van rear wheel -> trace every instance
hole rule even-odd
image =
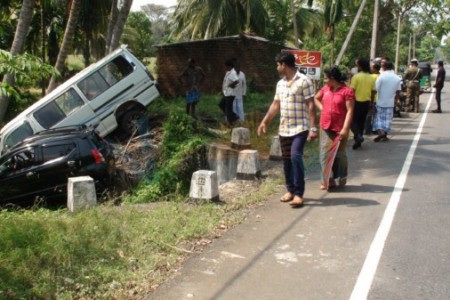
[[[144,133],[148,131],[149,118],[148,111],[141,109],[135,108],[130,110],[123,115],[121,119],[120,126],[122,132],[128,136],[135,134],[140,134]]]

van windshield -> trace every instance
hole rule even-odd
[[[4,149],[7,149],[11,147],[20,142],[34,133],[32,128],[31,127],[28,122],[24,122],[21,126],[18,127],[14,130],[7,136],[5,138]]]

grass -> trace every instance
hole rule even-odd
[[[262,181],[257,191],[247,195],[245,190],[231,203],[189,203],[181,194],[170,195],[170,201],[141,205],[124,205],[119,207],[109,204],[72,214],[65,209],[53,210],[41,208],[14,211],[8,210],[0,211],[0,292],[0,299],[139,299],[169,278],[190,253],[198,251],[202,246],[243,220],[249,208],[261,203],[283,183],[282,178],[268,178]],[[272,100],[272,94],[250,94],[244,104],[248,114],[243,126],[250,129],[252,148],[258,150],[262,157],[268,156],[272,138],[277,132],[277,121],[273,121],[267,134],[262,137],[256,137],[256,129]],[[231,130],[222,124],[223,115],[217,105],[220,99],[217,95],[204,95],[196,109],[199,119],[224,132],[222,139],[223,143],[229,143]],[[150,109],[155,118],[174,110],[185,111],[184,98],[157,101]],[[316,160],[316,143],[309,143],[305,151],[308,165],[312,159]]]

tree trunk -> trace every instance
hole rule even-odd
[[[112,3],[108,26],[105,47],[105,54],[109,54],[109,48],[110,50],[112,36],[116,22],[117,22],[118,11],[117,4],[117,0],[113,0]]]
[[[123,5],[119,12],[116,24],[112,33],[111,42],[110,47],[108,52],[110,53],[111,52],[118,48],[120,44],[120,38],[122,34],[125,24],[127,18],[130,11],[133,0],[124,0]]]
[[[374,5],[374,12],[372,30],[372,37],[371,44],[370,59],[372,60],[376,57],[377,37],[378,28],[379,8],[379,0],[375,0]]]
[[[35,0],[23,0],[22,7],[20,13],[19,19],[14,38],[10,51],[11,54],[14,55],[22,53],[24,48],[26,36],[27,36],[31,22],[34,10],[35,4]],[[0,94],[0,123],[3,122],[9,103],[9,97]],[[14,74],[6,74],[4,77],[3,82],[9,85],[15,85],[15,79]]]
[[[398,16],[397,29],[396,45],[395,60],[395,72],[397,72],[398,68],[399,50],[400,36],[401,22],[402,14],[399,12]]]
[[[335,62],[335,65],[339,65],[341,61],[349,42],[355,30],[357,24],[359,20],[363,10],[366,3],[366,0],[362,0],[362,1],[358,10],[357,14],[354,19],[352,25],[341,49]]]
[[[78,19],[81,9],[81,0],[72,0],[72,4],[70,10],[69,16],[62,43],[61,48],[59,52],[55,67],[62,75],[67,56],[71,50],[74,32],[77,24]],[[55,76],[52,76],[48,87],[47,92],[51,92],[57,85]]]

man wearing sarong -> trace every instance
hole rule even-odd
[[[376,107],[376,111],[374,119],[374,125],[373,129],[378,132],[378,136],[374,140],[375,142],[388,141],[387,135],[390,131],[393,117],[393,109],[395,105],[395,100],[400,99],[401,83],[401,78],[394,73],[392,62],[386,62],[386,70],[378,78],[375,84],[378,96]]]
[[[199,87],[205,78],[205,75],[202,69],[198,66],[196,66],[194,58],[189,58],[188,63],[185,69],[179,74],[178,78],[180,82],[183,86],[185,90],[186,98],[186,113],[191,116],[195,118],[195,105],[199,102],[200,98],[200,92]]]
[[[282,79],[278,81],[275,94],[274,99],[267,113],[263,119],[257,130],[258,135],[266,133],[268,125],[273,118],[280,112],[279,134],[287,193],[281,197],[280,202],[290,202],[291,207],[295,208],[303,206],[303,196],[305,188],[303,153],[304,146],[307,140],[311,140],[317,136],[317,130],[315,126],[314,90],[312,82],[307,76],[297,71],[295,63],[295,55],[284,52],[276,56],[277,70]]]
[[[320,160],[322,173],[321,176],[322,183],[320,189],[327,190],[331,187],[336,186],[336,179],[339,178],[339,186],[345,186],[347,182],[348,164],[346,151],[349,132],[353,116],[355,101],[355,96],[353,90],[345,85],[344,79],[338,67],[332,67],[325,70],[324,75],[325,86],[316,94],[314,99],[316,107],[321,111],[320,122]]]

